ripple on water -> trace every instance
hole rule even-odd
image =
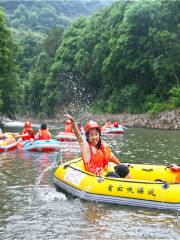
[[[38,186],[35,189],[33,186],[32,191],[32,192],[29,198],[29,203],[32,204],[39,204],[39,202],[44,203],[44,202],[48,202],[52,203],[61,200],[66,200],[66,196],[65,195],[61,193],[56,191],[55,188],[53,188],[49,186],[44,187]]]
[[[2,213],[0,216],[0,239],[23,239],[27,240],[31,239],[35,240],[40,239],[71,239],[102,240],[135,239],[179,239],[179,214],[171,212],[140,208],[126,207],[81,201],[77,199],[70,199],[63,194],[56,191],[52,185],[52,177],[53,167],[56,167],[62,160],[65,161],[79,156],[79,146],[71,144],[62,144],[60,153],[43,154],[41,153],[20,152],[16,151],[0,155],[0,175],[1,179],[0,184],[1,191],[0,198],[0,209]],[[117,137],[110,137],[105,140],[111,145],[112,151],[116,153],[119,158],[123,162],[158,164],[168,165],[173,162],[178,163],[180,156],[179,150],[180,146],[179,134],[172,134],[171,132],[155,131],[149,131],[141,129],[129,129],[122,139]]]

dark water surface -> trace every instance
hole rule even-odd
[[[52,180],[54,170],[60,162],[79,156],[79,147],[77,143],[61,143],[61,151],[53,153],[37,153],[25,152],[16,150],[8,153],[0,154],[0,239],[69,239],[102,240],[135,239],[179,239],[180,231],[179,213],[173,212],[148,209],[137,207],[131,207],[112,205],[83,201],[76,199],[70,199],[55,190]],[[109,136],[105,138],[114,152],[123,162],[138,163],[159,164],[168,165],[173,162],[180,163],[180,132],[170,131],[139,129],[128,129],[127,133],[123,136]],[[55,125],[48,126],[54,135],[58,129]],[[12,127],[4,130],[16,132],[21,130]]]

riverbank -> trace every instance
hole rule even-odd
[[[127,127],[144,128],[156,129],[173,130],[180,130],[180,108],[173,111],[170,111],[162,112],[154,116],[152,116],[149,114],[95,114],[93,115],[87,112],[78,116],[77,121],[84,123],[91,119],[98,122],[102,125],[109,119],[109,120],[113,121],[117,121],[121,124]],[[34,123],[39,123],[43,122],[50,123],[60,123],[64,122],[63,112],[62,114],[59,114],[56,118],[50,119],[36,119],[30,116],[30,120]],[[12,120],[5,118],[4,118],[2,123],[4,123],[12,121]],[[20,117],[22,118],[18,118],[18,120],[23,122],[25,118]]]
[[[127,127],[144,128],[156,129],[175,130],[180,130],[180,108],[179,110],[166,112],[162,112],[156,115],[157,116],[152,116],[148,114],[115,114],[109,115],[111,114],[105,115],[106,114],[100,115],[94,115],[93,118],[95,120],[103,123],[108,119],[109,119],[113,121],[119,121],[119,123]]]
[[[144,128],[156,129],[175,130],[180,130],[180,109],[175,109],[177,110],[171,111],[162,112],[154,116],[149,115],[151,114],[96,114],[92,115],[89,113],[85,113],[79,116],[77,120],[81,122],[86,122],[90,119],[94,119],[92,120],[99,122],[102,126],[108,119],[112,121],[117,121],[121,124],[127,127]],[[63,121],[62,115],[60,115],[55,121],[60,122],[58,121]]]
[[[175,109],[177,110],[171,111],[162,112],[154,116],[149,115],[151,114],[92,114],[85,112],[84,114],[78,115],[78,117],[77,121],[79,121],[83,123],[88,121],[89,119],[93,119],[93,120],[98,122],[102,125],[109,119],[112,121],[117,121],[121,124],[127,127],[144,128],[156,129],[175,130],[180,130],[180,109]],[[54,120],[50,119],[46,120],[47,123],[54,122],[62,122],[64,121],[63,114],[60,114],[57,118],[53,119]]]

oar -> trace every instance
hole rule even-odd
[[[20,133],[9,132],[6,133],[14,136],[20,135],[18,134]]]
[[[13,137],[17,138],[24,137],[28,136],[28,134],[24,134],[14,133],[9,132],[7,133],[13,135]]]

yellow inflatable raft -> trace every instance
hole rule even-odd
[[[170,169],[164,166],[151,165],[137,164],[133,164],[129,166],[132,178],[130,179],[106,177],[101,176],[101,177],[96,176],[84,170],[83,162],[81,158],[78,158],[65,163],[59,166],[56,170],[54,176],[54,183],[57,188],[71,194],[72,195],[79,198],[89,200],[107,203],[124,204],[122,205],[139,206],[152,208],[165,209],[180,210],[180,184],[174,183],[177,173],[172,172]]]
[[[11,151],[17,148],[17,143],[15,139],[12,135],[8,133],[4,133],[3,135],[3,139],[0,140],[0,153],[7,152],[7,151]]]

